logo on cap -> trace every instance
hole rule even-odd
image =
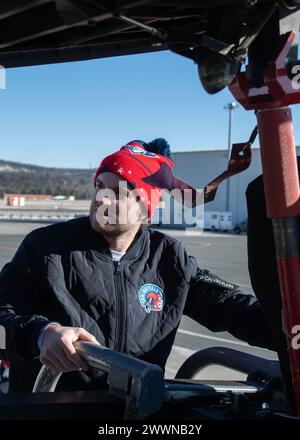
[[[127,149],[133,154],[137,154],[153,158],[157,158],[158,156],[154,153],[147,151],[144,149],[140,147],[131,145],[126,145],[123,147]]]

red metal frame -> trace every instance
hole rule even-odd
[[[289,222],[300,216],[300,190],[291,111],[287,105],[300,103],[300,90],[293,88],[292,80],[287,76],[285,64],[289,50],[295,38],[295,32],[282,36],[281,44],[273,60],[268,66],[264,75],[264,88],[253,88],[248,80],[246,73],[240,73],[229,88],[232,93],[246,110],[257,110],[257,116],[265,192],[268,217],[271,218],[276,229],[274,236],[277,255],[277,261],[283,308],[283,318],[287,339],[294,391],[298,414],[300,416],[300,351],[292,348],[293,327],[300,324],[300,246],[294,245],[289,228]],[[300,231],[293,231],[298,235]]]
[[[300,90],[294,88],[291,79],[287,76],[285,63],[287,56],[292,44],[296,36],[294,32],[281,36],[281,43],[274,55],[274,60],[270,62],[264,73],[264,87],[258,88],[252,87],[248,79],[246,71],[239,73],[234,81],[229,87],[230,91],[246,110],[264,110],[272,108],[276,108],[300,103]]]

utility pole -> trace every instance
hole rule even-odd
[[[232,111],[239,107],[238,106],[235,102],[231,102],[224,106],[224,109],[229,111],[228,135],[228,161],[229,163],[231,152],[231,147],[232,141],[231,143],[232,125]],[[225,181],[227,182],[226,191],[226,211],[230,211],[230,178],[229,178]]]

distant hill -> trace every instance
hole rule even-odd
[[[68,196],[73,195],[78,199],[86,199],[90,198],[90,194],[92,182],[92,177],[95,171],[92,169],[83,169],[51,168],[15,162],[0,160],[0,198],[5,193],[21,193],[40,194],[63,195]]]

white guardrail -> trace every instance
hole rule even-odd
[[[81,213],[59,214],[39,214],[31,213],[33,214],[17,213],[0,213],[0,221],[18,221],[23,222],[27,221],[34,222],[47,222],[51,223],[65,221],[87,215],[86,213]]]

